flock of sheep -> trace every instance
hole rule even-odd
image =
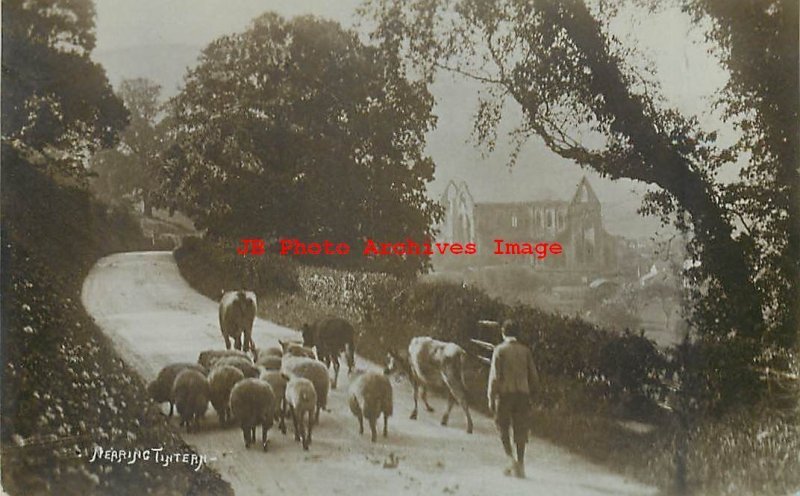
[[[326,318],[303,328],[303,342],[278,341],[280,345],[257,350],[252,339],[252,327],[256,312],[256,297],[251,291],[232,291],[224,294],[220,302],[219,315],[221,329],[226,345],[226,350],[209,350],[201,352],[196,363],[176,363],[165,366],[148,386],[148,392],[155,402],[170,402],[170,418],[175,408],[188,431],[198,428],[200,419],[205,415],[209,402],[213,405],[222,427],[232,422],[241,426],[246,448],[255,442],[256,428],[261,425],[262,447],[267,451],[267,432],[276,422],[283,433],[287,432],[285,418],[292,418],[295,439],[307,450],[311,443],[313,426],[319,422],[320,411],[326,410],[329,387],[336,388],[339,368],[339,356],[343,351],[347,357],[348,371],[353,374],[348,393],[349,407],[356,417],[362,434],[364,417],[369,421],[373,443],[377,437],[376,426],[379,416],[383,415],[383,435],[388,436],[388,418],[393,412],[392,386],[385,372],[354,371],[354,329],[346,320],[335,317]],[[330,379],[328,369],[332,364],[335,378]],[[235,349],[231,349],[231,338]]]

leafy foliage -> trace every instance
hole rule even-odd
[[[259,299],[267,295],[279,292],[291,294],[300,290],[296,265],[289,258],[270,253],[260,257],[246,257],[238,255],[230,246],[220,242],[216,243],[194,237],[184,238],[180,248],[175,251],[175,257],[183,276],[203,293],[212,298],[218,299],[223,291],[243,288],[254,291]]]
[[[126,210],[111,208],[92,199],[84,189],[60,186],[25,162],[14,148],[3,146],[2,293],[2,406],[3,487],[11,494],[139,494],[156,491],[165,494],[233,494],[229,486],[207,467],[198,473],[184,464],[173,464],[168,468],[147,463],[127,464],[87,463],[95,446],[131,449],[162,446],[167,450],[189,453],[191,449],[164,423],[161,413],[154,407],[135,371],[126,366],[80,304],[81,284],[98,257],[117,251],[148,248],[137,223]]]
[[[261,237],[271,241],[281,237],[313,241],[329,240],[359,246],[365,237],[390,240],[431,238],[431,225],[440,213],[439,207],[425,197],[424,186],[433,177],[433,163],[424,153],[425,133],[433,126],[432,99],[423,85],[409,83],[401,72],[386,63],[378,50],[363,45],[355,34],[344,30],[336,23],[305,17],[287,21],[271,13],[256,19],[247,32],[218,39],[205,48],[198,67],[188,73],[183,91],[171,103],[175,145],[168,151],[162,202],[185,211],[201,229],[207,229],[212,236],[240,237]],[[327,263],[362,261],[359,252],[350,257],[336,257]],[[423,257],[409,259],[403,264],[418,269],[427,261]],[[385,262],[399,264],[404,260],[386,258]]]
[[[90,0],[45,0],[33,1],[11,0],[2,3],[2,61],[3,95],[2,101],[3,141],[26,151],[41,166],[63,175],[86,179],[85,162],[93,150],[113,145],[117,132],[126,124],[127,114],[122,104],[112,91],[103,68],[89,59],[94,45],[94,3]]]
[[[440,70],[450,71],[484,83],[487,90],[475,122],[476,135],[491,147],[506,104],[513,101],[522,111],[523,118],[513,135],[519,144],[536,134],[553,152],[612,179],[629,178],[657,186],[643,206],[643,213],[659,214],[689,236],[688,254],[696,263],[685,272],[692,284],[690,317],[701,340],[743,352],[742,361],[704,364],[722,376],[730,373],[728,392],[742,375],[749,375],[748,384],[755,384],[752,364],[763,348],[776,344],[791,346],[797,334],[800,239],[798,155],[797,81],[785,67],[797,67],[797,2],[753,2],[745,10],[723,0],[684,2],[697,19],[708,17],[714,21],[709,37],[719,48],[732,77],[723,100],[730,116],[737,116],[744,131],[742,141],[732,149],[721,149],[716,143],[716,133],[702,130],[696,117],[679,114],[659,94],[659,87],[634,47],[623,46],[608,30],[618,8],[597,9],[582,2],[537,1],[533,2],[469,0],[416,2],[373,1],[363,10],[378,23],[373,36],[388,51],[403,50],[404,62],[416,68],[429,83]],[[752,159],[739,182],[728,186],[718,182],[715,175],[723,165],[734,163],[741,151],[753,149]],[[755,390],[723,401],[755,402],[761,395]],[[771,55],[756,61],[765,50]]]
[[[92,184],[94,189],[100,197],[109,201],[120,201],[124,195],[130,195],[133,200],[140,200],[144,202],[144,213],[148,216],[152,214],[153,192],[159,183],[160,155],[167,148],[165,120],[159,120],[161,105],[159,101],[161,87],[148,79],[137,78],[122,81],[118,92],[130,114],[130,123],[120,134],[120,141],[114,149],[100,151],[92,157],[91,168],[97,175]]]

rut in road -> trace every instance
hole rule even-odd
[[[348,385],[347,375],[341,372],[338,389],[331,391],[328,404],[330,412],[323,412],[308,452],[293,440],[291,427],[286,437],[276,428],[270,430],[270,452],[254,448],[246,451],[239,427],[220,428],[216,414],[210,406],[198,433],[182,434],[186,441],[209,458],[209,465],[220,472],[238,495],[284,494],[288,495],[375,494],[419,495],[424,494],[489,495],[627,495],[654,494],[656,489],[634,483],[539,439],[532,439],[526,462],[528,479],[518,480],[503,476],[504,456],[492,420],[476,412],[474,434],[466,435],[464,417],[454,410],[448,428],[438,425],[445,400],[431,397],[436,413],[421,412],[417,421],[407,419],[413,405],[409,383],[394,377],[394,416],[390,418],[388,439],[379,436],[377,444],[371,443],[368,432],[360,437],[357,422],[350,412],[345,397]],[[82,300],[86,309],[112,341],[123,358],[149,382],[163,365],[179,361],[195,361],[200,350],[224,348],[218,324],[217,303],[197,293],[181,278],[171,252],[138,252],[113,255],[99,260],[83,284]],[[264,347],[286,338],[299,339],[299,332],[257,318],[252,335],[258,347]],[[357,367],[378,368],[357,356]]]

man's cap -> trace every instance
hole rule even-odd
[[[503,322],[501,330],[503,335],[513,337],[519,337],[520,331],[518,322],[512,319],[508,319]]]

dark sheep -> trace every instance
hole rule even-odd
[[[267,382],[252,378],[240,380],[233,388],[230,397],[230,405],[233,416],[242,428],[246,449],[255,441],[256,426],[261,425],[262,431],[262,442],[263,450],[267,452],[268,446],[267,434],[273,423],[276,398],[271,386]]]
[[[186,425],[188,433],[192,428],[193,423],[195,430],[199,430],[199,422],[206,412],[209,400],[209,388],[207,378],[201,373],[194,369],[188,368],[181,371],[177,376],[173,385],[172,393],[177,411],[181,418],[181,426]]]
[[[376,423],[379,416],[383,414],[383,437],[388,436],[388,418],[393,412],[392,386],[388,378],[385,374],[374,372],[363,372],[356,376],[350,385],[348,395],[349,404],[351,411],[359,421],[359,433],[364,434],[363,420],[366,416],[372,433],[371,442],[377,442]]]
[[[196,370],[204,375],[207,374],[206,368],[198,364],[181,362],[168,365],[162,368],[154,381],[150,382],[147,387],[148,393],[153,400],[158,403],[169,402],[170,405],[169,418],[173,417],[174,403],[172,393],[172,389],[177,376],[183,369],[192,369]]]
[[[214,408],[218,415],[220,425],[223,426],[231,420],[230,397],[231,391],[236,383],[244,379],[244,374],[236,367],[229,365],[217,365],[212,370],[208,377],[210,400]]]

